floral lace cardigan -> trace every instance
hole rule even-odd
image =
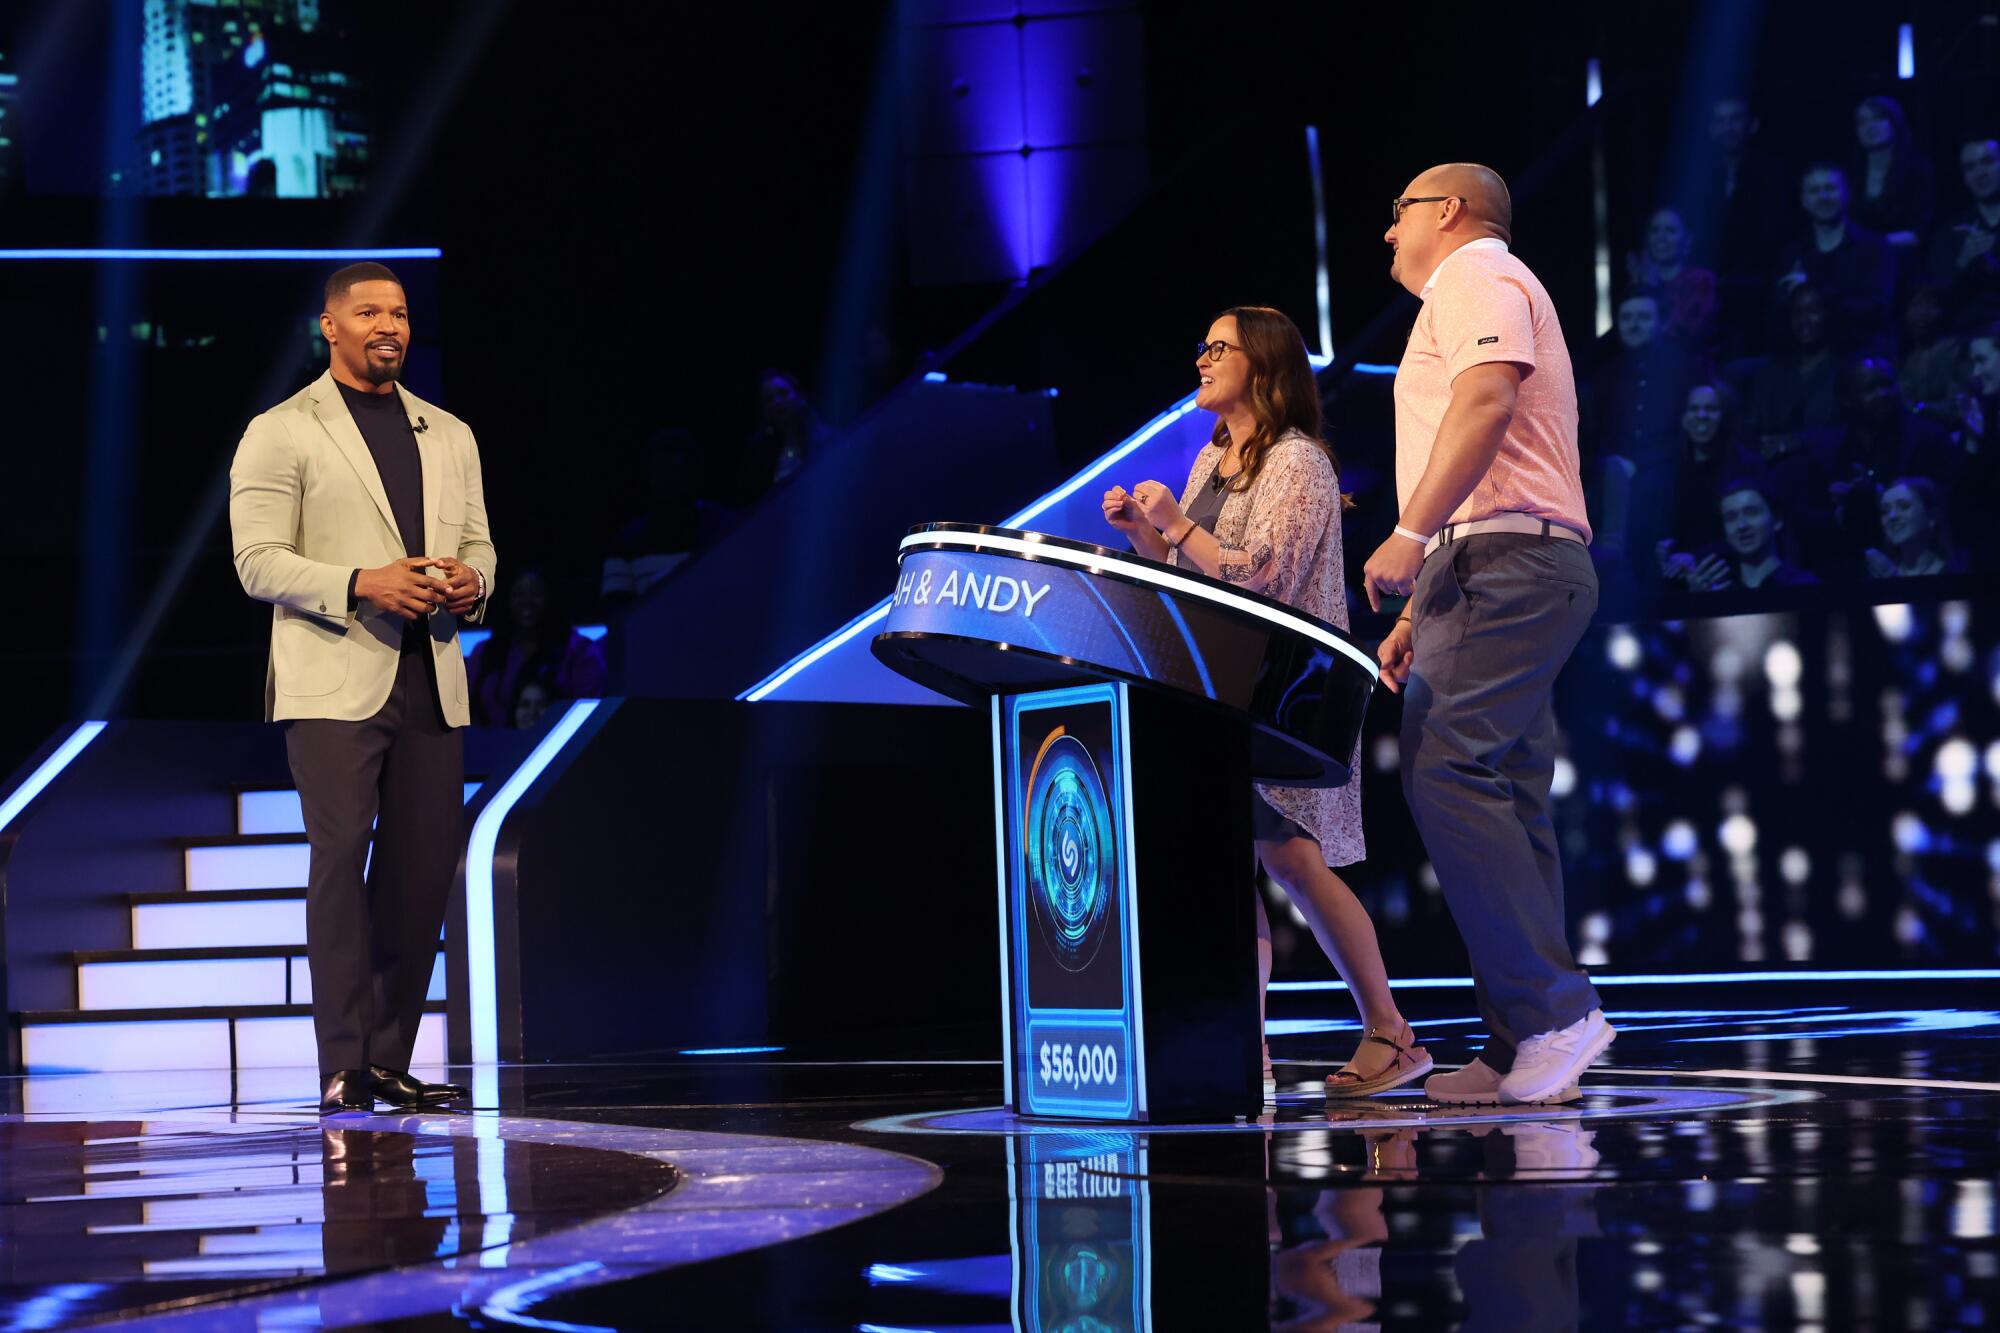
[[[1272,444],[1259,477],[1248,490],[1227,495],[1213,533],[1222,547],[1220,578],[1280,601],[1343,629],[1348,628],[1339,488],[1330,457],[1317,443],[1294,431]],[[1274,808],[1316,835],[1328,866],[1348,865],[1365,858],[1360,802],[1359,744],[1349,766],[1354,776],[1341,788],[1276,788],[1257,785],[1258,794]],[[1196,458],[1180,503],[1184,512],[1210,479],[1224,452],[1211,443]],[[1180,551],[1171,551],[1169,563],[1181,564]]]

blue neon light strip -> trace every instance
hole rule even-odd
[[[1356,362],[1350,367],[1351,371],[1358,374],[1392,376],[1398,374],[1398,366],[1393,364]]]
[[[1001,1029],[1004,1106],[1017,1108],[1014,1080],[1014,1066],[1017,1056],[1012,1036],[1014,1029],[1011,987],[1009,909],[1010,895],[1005,810],[1006,791],[1002,755],[1002,697],[997,694],[990,698],[993,750],[994,799],[996,843],[996,880],[998,887],[998,910],[1002,1022]]]
[[[1973,980],[2000,980],[2000,969],[1915,969],[1827,970],[1591,975],[1591,981],[1598,985],[1632,984],[1637,985],[1711,984],[1766,982]],[[1394,989],[1426,989],[1471,988],[1474,983],[1470,977],[1394,979]],[[1336,980],[1271,982],[1270,991],[1321,991],[1346,990],[1345,984]]]
[[[0,801],[0,832],[4,830],[106,727],[106,721],[88,721],[83,723],[14,791]]]
[[[93,248],[58,247],[0,249],[0,261],[311,261],[411,259],[440,259],[443,253],[439,247],[329,248]]]
[[[506,817],[537,778],[552,763],[603,700],[577,700],[494,795],[474,824],[467,852],[466,905],[468,976],[467,992],[474,1063],[487,1063],[499,1060],[493,866],[498,836]]]
[[[679,1054],[685,1056],[709,1056],[778,1053],[784,1050],[784,1046],[741,1046],[737,1047],[696,1048],[680,1050]]]

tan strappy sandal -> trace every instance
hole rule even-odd
[[[1395,1056],[1388,1066],[1372,1074],[1367,1074],[1355,1068],[1354,1060],[1326,1078],[1326,1094],[1329,1099],[1362,1097],[1403,1086],[1426,1076],[1433,1068],[1432,1058],[1417,1045],[1414,1029],[1405,1022],[1399,1041],[1377,1028],[1364,1029],[1362,1047],[1371,1042],[1390,1048]]]

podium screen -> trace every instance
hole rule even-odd
[[[1007,774],[1003,799],[1008,834],[1010,946],[1014,949],[1016,1069],[1021,1111],[1032,1114],[1130,1117],[1136,1105],[1133,1030],[1133,925],[1124,686],[1101,684],[1009,697],[1002,704]]]

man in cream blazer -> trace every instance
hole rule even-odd
[[[371,1110],[376,1096],[403,1107],[435,1104],[464,1094],[458,1087],[417,1081],[407,1073],[463,836],[462,731],[469,719],[467,681],[457,625],[481,619],[495,571],[476,442],[464,422],[398,387],[409,344],[409,314],[400,281],[380,264],[357,264],[329,278],[321,327],[331,353],[328,373],[249,423],[231,466],[230,512],[235,566],[246,593],[274,607],[264,716],[282,724],[311,849],[306,921],[324,1114]]]

